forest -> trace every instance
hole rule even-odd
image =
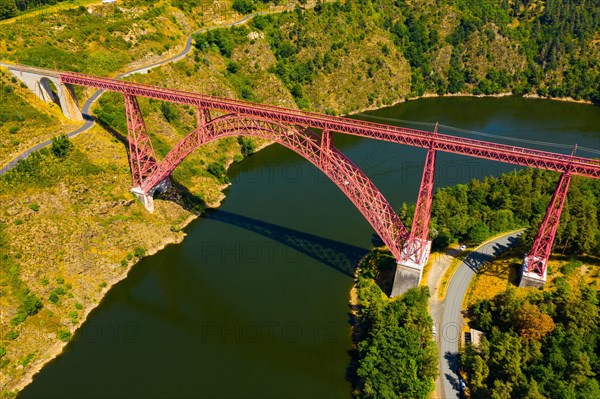
[[[409,62],[411,70],[411,85],[410,96],[420,96],[425,93],[454,93],[493,94],[511,92],[518,95],[531,94],[554,97],[569,97],[600,102],[600,52],[597,35],[600,28],[600,3],[593,0],[560,0],[542,3],[525,0],[491,2],[483,0],[438,1],[434,4],[419,2],[398,2],[363,0],[349,0],[344,2],[324,3],[318,2],[314,9],[255,17],[251,23],[252,27],[265,32],[278,64],[272,70],[286,85],[294,96],[300,108],[309,107],[303,92],[318,74],[333,74],[340,59],[347,55],[352,43],[366,46],[372,35],[382,26],[397,48]],[[233,6],[239,13],[249,13],[257,9],[254,0],[236,0]],[[366,66],[372,76],[382,65],[379,57]],[[310,25],[315,22],[324,27],[323,35],[316,35]],[[455,21],[450,31],[442,30],[446,19]],[[384,44],[379,51],[381,56],[387,56],[391,48]],[[323,41],[332,42],[328,49],[322,47]]]
[[[471,399],[497,398],[562,399],[587,399],[600,397],[600,388],[598,377],[600,370],[599,346],[600,341],[598,291],[581,283],[569,284],[564,276],[556,279],[556,290],[530,291],[525,297],[516,294],[515,289],[510,289],[490,300],[480,301],[467,310],[471,326],[484,332],[485,336],[477,347],[469,344],[461,351],[461,364],[467,376],[467,384]],[[573,272],[577,265],[572,265],[566,273]]]
[[[0,20],[9,18],[13,17],[17,15],[19,11],[24,11],[40,7],[46,5],[53,5],[66,0],[0,0]]]
[[[364,399],[404,398],[409,399],[426,398],[434,388],[434,381],[437,374],[437,351],[432,336],[432,320],[428,312],[429,291],[427,287],[413,289],[398,298],[390,299],[383,293],[376,281],[387,270],[396,268],[393,258],[374,250],[364,261],[358,273],[356,286],[358,299],[358,322],[355,328],[359,333],[357,379],[355,386],[355,396]]]
[[[494,177],[486,177],[481,180],[474,179],[468,183],[437,189],[433,198],[430,236],[433,240],[434,248],[441,249],[456,241],[477,244],[496,234],[518,228],[532,226],[527,232],[521,244],[525,248],[530,247],[535,233],[543,217],[558,180],[558,173],[533,169],[524,169]],[[600,256],[600,180],[581,178],[574,176],[571,181],[555,240],[554,250],[566,254],[583,254]],[[403,204],[398,214],[407,226],[411,226],[414,205]]]

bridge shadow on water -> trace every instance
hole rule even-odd
[[[304,254],[350,277],[354,277],[354,271],[359,261],[369,250],[348,244],[266,222],[221,210],[206,210],[206,218],[226,223],[243,228],[283,244]],[[162,193],[156,194],[154,198],[174,202],[191,212],[198,215],[202,213],[206,207],[204,202],[199,198],[195,196],[184,186],[171,177],[172,188]],[[128,144],[126,136],[125,136],[102,121],[90,115],[86,115],[89,119],[94,120],[127,148]],[[378,235],[374,234],[372,238],[373,245],[380,246],[382,242]]]
[[[271,239],[308,256],[352,278],[355,269],[359,261],[369,250],[359,247],[274,224],[225,211],[221,210],[209,210],[206,214],[207,219],[218,221],[242,228]]]

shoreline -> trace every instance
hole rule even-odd
[[[174,245],[181,244],[188,234],[182,231],[182,235],[177,240],[166,240],[155,246],[148,249],[145,256],[129,263],[125,272],[121,275],[117,276],[106,282],[106,286],[100,292],[100,298],[97,303],[86,306],[80,318],[80,322],[70,330],[72,335],[68,342],[58,341],[56,342],[40,355],[40,359],[32,363],[30,368],[12,385],[10,381],[2,387],[0,392],[7,391],[15,391],[20,392],[27,386],[32,383],[35,376],[48,364],[58,358],[72,341],[76,334],[85,323],[93,310],[99,307],[107,293],[117,284],[127,278],[132,270],[142,259],[156,254],[170,245]],[[206,205],[206,209],[215,209],[219,208],[226,196],[224,192],[232,183],[220,185],[221,195],[216,201]],[[180,224],[180,229],[183,230],[194,221],[202,217],[202,213],[198,214],[191,214]],[[255,153],[275,143],[267,141],[256,147]],[[227,171],[235,161],[232,158],[225,166]]]
[[[378,105],[374,104],[367,107],[361,108],[350,113],[346,114],[340,114],[339,117],[347,117],[361,113],[371,111],[392,107],[402,103],[428,98],[460,97],[491,98],[497,98],[513,96],[528,99],[538,99],[572,103],[577,104],[596,105],[592,101],[584,100],[577,100],[571,97],[545,97],[530,93],[522,95],[518,95],[511,92],[506,92],[488,95],[482,94],[477,95],[466,92],[464,93],[447,93],[443,94],[431,93],[424,93],[422,96],[402,98],[394,101],[390,104],[384,104]]]
[[[143,257],[129,263],[125,272],[121,275],[117,276],[106,282],[106,286],[100,291],[100,298],[97,303],[86,306],[80,319],[80,322],[71,329],[71,337],[67,342],[59,341],[55,342],[47,351],[40,355],[40,359],[32,363],[30,367],[13,386],[10,381],[4,386],[0,392],[7,391],[15,391],[20,392],[28,385],[32,383],[34,378],[45,366],[59,357],[64,351],[66,347],[70,344],[77,333],[87,320],[89,314],[101,304],[109,290],[115,285],[127,278],[134,267],[143,259],[156,254],[170,245],[176,245],[182,243],[188,233],[182,232],[182,235],[177,240],[166,240],[157,245],[148,249],[146,254]],[[191,214],[188,218],[183,221],[180,226],[182,230],[192,222],[200,217],[200,215]]]

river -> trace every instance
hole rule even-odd
[[[92,313],[61,356],[50,362],[18,396],[22,398],[173,398],[177,397],[238,398],[351,398],[351,387],[346,377],[351,347],[348,301],[353,266],[376,239],[372,229],[346,197],[314,167],[289,150],[273,144],[232,167],[229,174],[233,183],[222,206],[188,225],[185,240],[137,263],[126,280],[115,285]],[[568,144],[600,149],[600,110],[597,106],[511,97],[495,98],[449,97],[416,100],[356,116],[362,119],[391,124],[382,118],[424,121],[523,139]],[[396,210],[403,201],[415,201],[426,150],[357,138],[335,135],[335,144],[375,182]],[[442,153],[438,155],[436,187],[468,182],[471,178],[513,170],[513,166]],[[570,153],[570,148],[533,146],[540,149]],[[593,157],[593,153],[577,152],[582,156]]]

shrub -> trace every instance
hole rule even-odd
[[[139,246],[134,249],[134,255],[139,258],[143,257],[146,253],[146,252],[145,248]]]
[[[19,332],[15,330],[12,330],[7,333],[7,338],[11,340],[14,340],[19,337],[20,333]]]
[[[228,179],[226,175],[226,170],[223,164],[219,162],[213,162],[208,165],[207,170],[209,173],[218,178],[220,182],[224,183],[228,182]]]
[[[27,318],[27,314],[22,310],[17,311],[19,312],[10,320],[11,325],[16,326],[23,322]]]
[[[58,333],[58,337],[61,341],[66,342],[68,342],[70,339],[72,335],[71,332],[70,332],[66,330],[60,330]]]
[[[58,303],[59,299],[58,295],[56,293],[52,292],[51,293],[48,300],[53,304],[54,304]]]
[[[175,109],[171,104],[167,102],[163,102],[162,104],[161,102],[160,108],[161,112],[167,121],[170,122],[177,120],[178,116]]]
[[[233,74],[237,73],[239,69],[239,65],[237,63],[233,62],[229,62],[227,66],[227,70],[228,72]]]
[[[40,206],[39,205],[34,203],[35,204],[31,204],[30,203],[29,208],[32,210],[36,212],[38,212],[40,208]]]
[[[238,136],[238,143],[240,144],[241,148],[242,155],[247,156],[248,156],[255,152],[255,146],[252,140],[248,138],[240,136],[239,138]]]
[[[22,299],[21,298],[22,302],[21,306],[26,315],[32,316],[38,313],[43,307],[42,303],[36,295],[32,292],[28,292]]]
[[[34,354],[30,353],[22,359],[21,364],[24,367],[28,365],[34,357]]]
[[[234,0],[232,7],[234,10],[242,14],[248,14],[256,10],[256,5],[253,0]]]
[[[560,272],[566,275],[572,274],[571,273],[582,265],[581,261],[572,260],[560,267]]]
[[[64,158],[69,152],[73,146],[69,139],[67,135],[63,134],[57,137],[52,137],[52,145],[51,150],[54,155],[60,158]]]
[[[0,357],[1,359],[4,355],[5,357],[6,352],[5,348],[0,346]]]

